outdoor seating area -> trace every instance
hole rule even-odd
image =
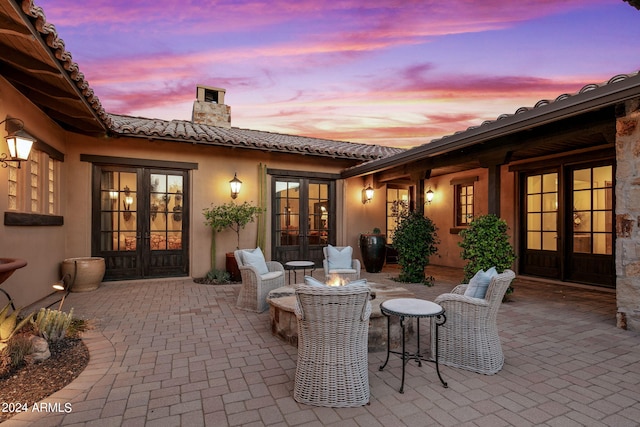
[[[439,368],[449,387],[443,388],[431,365],[419,367],[412,360],[407,364],[404,393],[400,395],[401,358],[391,358],[384,370],[379,371],[387,352],[368,352],[369,405],[352,408],[320,408],[296,402],[293,395],[298,349],[271,334],[268,312],[258,313],[235,308],[240,285],[200,285],[186,279],[106,283],[92,293],[71,293],[65,303],[80,317],[95,319],[95,328],[84,335],[92,357],[88,367],[74,382],[49,398],[48,402],[70,402],[73,410],[68,413],[25,413],[15,416],[7,425],[95,423],[119,425],[339,425],[343,424],[400,425],[635,425],[640,409],[636,391],[640,388],[640,335],[615,327],[615,294],[602,289],[566,286],[516,277],[512,301],[499,306],[497,324],[505,359],[503,368],[496,375],[485,375],[444,365]],[[418,298],[432,301],[454,288],[462,275],[461,270],[428,266],[436,285],[402,284]],[[377,274],[362,273],[370,282],[393,285],[399,270],[388,268]],[[425,333],[421,345],[429,349],[429,333]],[[317,270],[315,278],[322,279],[323,271]]]

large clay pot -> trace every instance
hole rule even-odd
[[[359,244],[363,263],[367,272],[372,273],[377,273],[381,271],[384,265],[386,254],[386,237],[382,234],[360,234]]]
[[[63,277],[68,274],[69,278],[67,283],[70,284],[70,291],[77,292],[91,291],[97,289],[102,281],[105,273],[105,263],[104,258],[98,257],[78,257],[76,258],[70,258],[63,260],[61,269]]]

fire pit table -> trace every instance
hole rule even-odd
[[[270,319],[272,334],[284,341],[297,347],[298,338],[297,327],[297,319],[294,312],[295,302],[295,285],[281,287],[271,291],[267,298],[269,306]],[[387,300],[397,298],[412,298],[416,295],[406,289],[401,287],[367,282],[371,290],[372,301],[371,299],[372,312],[370,318],[368,338],[368,352],[382,351],[387,349],[387,321],[380,308],[380,304]],[[390,325],[392,341],[390,345],[395,346],[400,344],[401,332],[399,320],[395,319]],[[407,332],[412,330],[411,325],[407,325]]]

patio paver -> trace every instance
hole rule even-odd
[[[70,294],[64,305],[80,317],[97,320],[95,328],[83,336],[92,357],[87,368],[76,380],[44,401],[72,404],[70,413],[22,413],[2,424],[8,426],[89,425],[93,426],[140,425],[158,426],[311,425],[457,425],[484,426],[517,425],[568,426],[573,425],[612,426],[637,425],[640,414],[640,334],[615,328],[615,292],[605,290],[567,286],[516,278],[513,301],[501,305],[498,322],[506,360],[502,371],[490,377],[441,365],[440,370],[451,388],[443,389],[431,364],[408,364],[404,395],[398,393],[401,372],[400,359],[391,359],[385,371],[377,371],[386,356],[384,351],[369,353],[371,400],[369,407],[341,409],[319,408],[298,404],[292,397],[297,349],[270,334],[268,312],[257,314],[234,308],[239,285],[208,286],[184,279],[105,283],[94,292]],[[462,275],[461,270],[431,266],[427,269],[437,280],[436,286],[404,285],[419,297],[430,300],[451,289]],[[395,269],[388,268],[380,274],[362,274],[375,282],[394,284]]]

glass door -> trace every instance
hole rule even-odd
[[[523,181],[523,209],[522,227],[524,243],[522,247],[520,268],[522,273],[552,278],[561,278],[561,262],[559,208],[559,184],[558,180],[559,174],[556,170],[547,172],[525,175]]]
[[[189,218],[185,211],[186,202],[185,198],[187,171],[162,171],[143,168],[130,168],[111,166],[94,166],[94,185],[92,254],[105,258],[106,267],[105,280],[115,280],[186,275],[188,271],[187,233]]]
[[[272,239],[274,259],[283,263],[295,260],[306,260],[313,261],[317,266],[321,266],[323,257],[322,248],[328,244],[335,241],[335,209],[333,203],[334,184],[332,181],[318,180],[307,178],[283,177],[273,179],[273,193]]]
[[[568,268],[568,280],[597,284],[608,286],[614,286],[613,282],[615,274],[613,253],[614,249],[613,226],[613,165],[603,165],[601,166],[572,168],[568,171],[570,188],[570,204],[572,211],[568,221],[567,228],[570,245],[567,256]]]

